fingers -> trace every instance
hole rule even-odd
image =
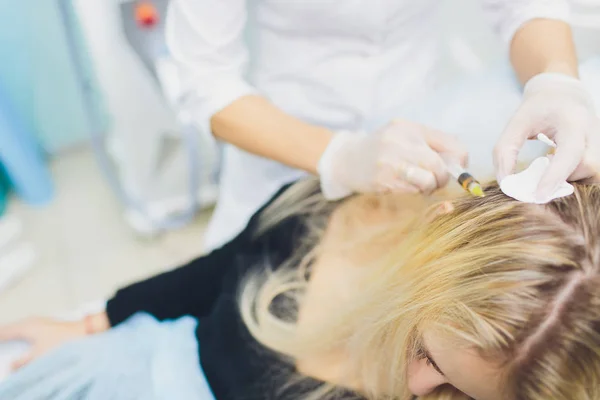
[[[494,149],[493,156],[498,182],[508,175],[513,173],[515,169],[519,153],[521,149],[531,133],[532,127],[530,118],[526,116],[526,110],[519,110],[515,116],[510,121]]]
[[[420,192],[428,194],[438,188],[438,183],[434,174],[430,171],[426,170],[408,162],[399,161],[393,164],[390,163],[382,165],[380,169],[381,172],[377,180],[377,186],[379,191],[389,191],[409,193],[416,193]]]
[[[449,180],[449,174],[446,165],[440,155],[431,149],[426,147],[420,154],[416,152],[407,158],[412,164],[416,165],[415,179],[422,179],[422,184],[429,188],[433,185],[433,189],[428,189],[431,191],[446,186]]]
[[[423,169],[413,165],[408,165],[401,171],[402,177],[405,181],[414,186],[418,188],[421,192],[425,194],[429,194],[438,188],[438,181],[435,175],[431,171]]]
[[[600,154],[595,154],[590,156],[584,156],[584,159],[568,178],[568,181],[582,181],[586,183],[600,183]],[[587,149],[594,153],[600,153],[600,147],[598,147],[598,150]]]
[[[0,328],[0,342],[6,341],[25,340],[31,340],[33,334],[31,321],[27,320]],[[14,371],[22,367],[32,361],[34,357],[33,351],[25,356],[19,359],[11,364],[11,370]]]
[[[426,129],[424,135],[427,143],[431,150],[426,158],[431,162],[425,164],[427,168],[434,173],[438,182],[438,187],[442,187],[446,186],[450,177],[448,172],[448,168],[441,155],[442,154],[450,159],[464,167],[468,167],[468,152],[465,146],[456,137],[434,129]]]
[[[575,170],[569,177],[569,181],[574,181],[585,180],[586,183],[600,183],[600,121],[596,120],[587,141],[584,155],[582,161]]]
[[[35,352],[31,352],[26,355],[26,356],[22,357],[16,361],[11,364],[11,369],[13,372],[23,367],[33,361],[36,357]]]
[[[412,184],[401,179],[398,175],[397,169],[389,164],[382,164],[379,169],[378,176],[376,179],[376,185],[375,190],[381,193],[390,192],[408,193],[413,194],[419,193],[420,189]]]
[[[536,195],[537,199],[547,199],[554,191],[559,184],[565,181],[573,174],[583,157],[585,149],[585,142],[580,140],[566,140],[557,144],[557,149],[537,188]]]
[[[29,321],[20,322],[0,328],[0,342],[4,341],[19,340],[23,340],[30,339],[31,333],[30,325]]]
[[[427,128],[424,133],[425,140],[431,149],[438,153],[444,153],[449,154],[452,158],[456,160],[465,168],[468,164],[468,152],[466,148],[457,137],[448,134],[434,129]]]
[[[465,165],[468,159],[466,150],[457,139],[440,131],[434,130],[409,121],[396,121],[390,129],[384,132],[382,152],[379,157],[381,164],[388,165],[386,172],[387,176],[382,181],[388,182],[392,181],[396,182],[391,186],[399,186],[404,191],[412,191],[413,186],[423,193],[430,193],[437,189],[446,185],[450,179],[447,167],[439,152],[450,154],[452,158]],[[410,185],[410,189],[406,187],[406,183]]]

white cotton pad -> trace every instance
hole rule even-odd
[[[546,157],[539,157],[533,161],[529,167],[523,171],[519,173],[507,176],[500,182],[500,189],[507,195],[519,201],[529,203],[544,204],[558,198],[570,195],[574,193],[574,187],[565,181],[560,184],[557,188],[548,198],[539,200],[535,198],[535,193],[539,183],[550,163],[550,159]]]

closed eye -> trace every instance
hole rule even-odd
[[[445,375],[438,366],[427,350],[423,347],[422,346],[419,350],[419,358],[421,359],[425,359],[428,366],[432,366],[440,375],[445,376]]]

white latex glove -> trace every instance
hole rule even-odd
[[[427,194],[447,184],[449,178],[447,168],[439,153],[445,153],[465,166],[467,159],[467,151],[454,137],[416,123],[404,120],[396,120],[373,134],[342,132],[336,133],[320,160],[318,167],[323,195],[330,200],[337,200],[356,192],[373,192],[394,191],[412,193],[422,192]]]
[[[573,181],[597,176],[600,159],[600,124],[594,110],[593,101],[581,82],[577,79],[566,75],[553,73],[542,73],[530,79],[525,86],[522,103],[499,140],[494,151],[494,157],[498,181],[514,172],[519,152],[526,140],[535,139],[539,133],[543,133],[556,143],[556,151],[549,166],[539,184],[536,193],[537,198],[546,198],[559,185],[566,180]]]

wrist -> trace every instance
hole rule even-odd
[[[310,160],[310,168],[301,168],[306,170],[312,174],[320,175],[320,169],[321,161],[329,148],[336,135],[336,133],[326,128],[315,126],[309,126],[308,130],[302,133],[303,137],[311,138],[311,142],[313,144],[307,151],[307,155]]]
[[[339,131],[334,134],[319,160],[317,169],[321,182],[321,190],[325,198],[332,201],[339,200],[351,195],[353,191],[340,177],[339,170],[347,167],[338,165],[341,152],[347,153],[348,147],[352,145],[351,141],[355,140],[358,134],[347,131]],[[341,159],[346,159],[342,155]]]
[[[107,312],[102,312],[102,313],[86,315],[82,321],[83,327],[86,335],[92,335],[104,332],[110,329],[110,322],[106,313]]]
[[[545,73],[558,74],[568,76],[574,78],[579,79],[579,74],[577,64],[573,65],[572,63],[561,61],[563,62],[552,62],[547,65],[540,73]]]

